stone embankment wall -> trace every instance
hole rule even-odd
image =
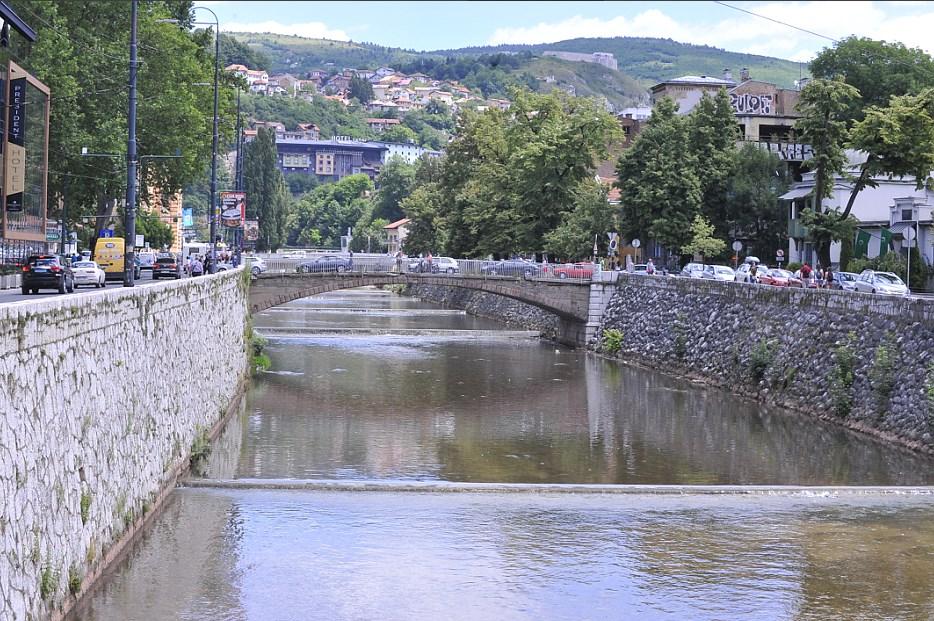
[[[464,288],[433,285],[415,284],[406,287],[402,294],[413,296],[451,308],[465,310],[472,315],[499,320],[508,325],[527,329],[538,330],[547,338],[556,339],[560,328],[559,318],[555,315],[531,305],[498,295]]]
[[[934,300],[913,300],[840,291],[807,290],[620,274],[617,291],[608,304],[598,337],[591,344],[595,349],[670,372],[699,377],[729,390],[844,424],[926,452],[934,452]],[[606,329],[620,330],[622,337],[618,353],[607,351]]]
[[[20,621],[60,616],[106,565],[163,495],[186,463],[193,442],[215,423],[236,400],[247,372],[245,284],[239,271],[130,289],[115,288],[86,294],[18,302],[0,306],[0,604],[0,620]]]

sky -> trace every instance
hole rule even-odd
[[[387,46],[421,50],[433,50],[508,43],[546,43],[580,37],[644,36],[670,38],[684,43],[706,44],[732,51],[779,57],[801,62],[810,60],[833,39],[854,35],[899,42],[934,53],[934,2],[893,1],[887,2],[840,2],[810,1],[780,2],[726,2],[731,5],[814,32],[810,34],[710,1],[686,2],[547,2],[345,2],[208,0],[196,3],[216,11],[222,30],[290,34],[308,37],[371,42]]]

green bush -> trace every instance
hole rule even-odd
[[[792,272],[796,272],[797,270],[801,268],[802,264],[803,263],[797,262],[789,262],[786,267],[785,269],[786,269]]]
[[[834,351],[835,362],[832,372],[830,390],[834,412],[842,418],[848,416],[852,408],[852,393],[851,389],[855,379],[856,354],[854,349],[855,333],[850,332],[844,341]]]
[[[870,384],[875,394],[878,411],[882,413],[886,410],[895,384],[895,363],[896,353],[890,335],[876,347],[872,368],[870,372]]]
[[[620,351],[624,337],[623,332],[617,329],[605,329],[603,332],[603,351],[609,354],[615,354]]]
[[[82,524],[86,524],[88,520],[89,516],[89,511],[92,499],[91,493],[87,491],[83,491],[81,495],[80,502],[80,513]]]
[[[750,356],[750,370],[753,383],[757,384],[764,379],[766,371],[772,363],[774,358],[774,343],[765,339],[761,339],[753,349]]]

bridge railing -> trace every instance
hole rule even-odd
[[[266,273],[328,273],[385,274],[389,273],[420,274],[455,278],[464,277],[505,280],[514,279],[576,283],[589,283],[600,274],[600,266],[588,263],[565,264],[551,263],[539,263],[521,260],[498,261],[471,259],[453,259],[445,257],[434,257],[430,262],[425,258],[415,258],[405,257],[400,260],[387,255],[364,255],[356,254],[351,258],[347,255],[313,255],[303,258],[292,258],[273,256],[265,257]]]

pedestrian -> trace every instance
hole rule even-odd
[[[353,268],[353,254],[354,254],[352,250],[349,250],[348,263],[348,270],[352,270]]]
[[[427,273],[432,273],[432,261],[433,259],[431,254],[429,250],[426,259],[426,269]]]
[[[192,277],[196,277],[201,276],[204,272],[204,265],[198,256],[195,256],[192,262],[191,267],[191,273]]]
[[[401,249],[396,252],[395,256],[395,260],[396,272],[401,274],[403,270],[403,254]]]
[[[824,279],[824,284],[825,288],[832,289],[833,287],[834,275],[831,267],[828,266],[825,270]]]
[[[801,274],[803,283],[805,288],[810,287],[811,279],[813,270],[809,264],[805,261],[801,268]]]
[[[757,273],[758,271],[757,263],[753,262],[750,266],[748,273],[748,282],[753,284],[758,283]]]
[[[655,271],[655,266],[653,261],[650,257],[647,262],[646,269],[646,273],[649,275],[654,275]]]

